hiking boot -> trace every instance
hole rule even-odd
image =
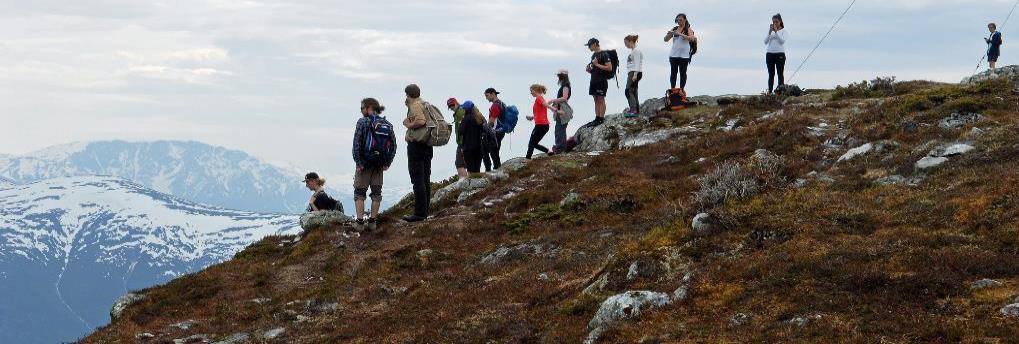
[[[365,219],[357,219],[353,224],[353,230],[356,232],[360,232],[364,230],[365,228]]]
[[[366,222],[366,228],[368,232],[374,232],[377,228],[377,219],[375,218],[369,218]]]
[[[402,217],[402,220],[409,223],[418,222],[425,220],[427,218],[419,216],[411,214],[412,215],[407,215]]]

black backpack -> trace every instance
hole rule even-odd
[[[482,124],[482,147],[483,151],[488,152],[498,152],[500,149],[500,147],[495,129],[491,126],[487,124]]]
[[[322,211],[343,211],[342,203],[338,201],[322,191],[316,195],[316,203],[323,205],[317,210]],[[314,210],[310,204],[306,210],[310,212]]]
[[[616,50],[607,50],[603,52],[608,55],[608,58],[612,65],[612,71],[608,72],[607,79],[612,79],[616,78],[618,72],[619,64],[619,59],[618,54]]]

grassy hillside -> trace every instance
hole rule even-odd
[[[704,106],[634,122],[637,129],[691,127],[672,140],[595,155],[576,153],[535,160],[462,202],[444,201],[434,219],[416,225],[394,221],[406,208],[395,207],[381,225],[386,231],[350,239],[337,227],[315,228],[302,239],[272,236],[248,248],[232,260],[142,292],[147,298],[129,307],[120,318],[82,341],[88,343],[160,342],[200,335],[211,341],[228,338],[281,343],[371,343],[580,342],[587,338],[601,342],[1012,342],[1019,336],[1019,318],[1002,315],[1001,308],[1019,301],[1019,101],[1012,81],[1002,79],[967,85],[877,80],[793,98],[756,96],[722,107]],[[669,302],[623,307],[617,320],[589,324],[607,299],[629,291],[655,291]],[[919,162],[943,162],[936,167],[918,168]],[[735,130],[718,129],[736,122]]]

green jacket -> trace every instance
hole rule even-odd
[[[454,131],[456,134],[456,142],[458,146],[462,144],[462,138],[460,132],[460,125],[465,115],[465,111],[458,105],[454,113],[453,118],[454,116],[454,121],[453,125],[455,126]]]

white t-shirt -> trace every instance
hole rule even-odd
[[[788,33],[784,28],[776,32],[770,30],[769,33],[765,40],[765,44],[767,45],[767,53],[785,53],[784,44],[788,38]]]
[[[640,50],[635,48],[631,52],[627,60],[627,67],[628,71],[639,72],[643,72],[644,59],[644,55]]]
[[[690,42],[686,39],[679,36],[674,36],[672,43],[672,46],[669,57],[690,58],[690,50],[691,52]],[[693,34],[693,30],[691,29],[689,34]]]

